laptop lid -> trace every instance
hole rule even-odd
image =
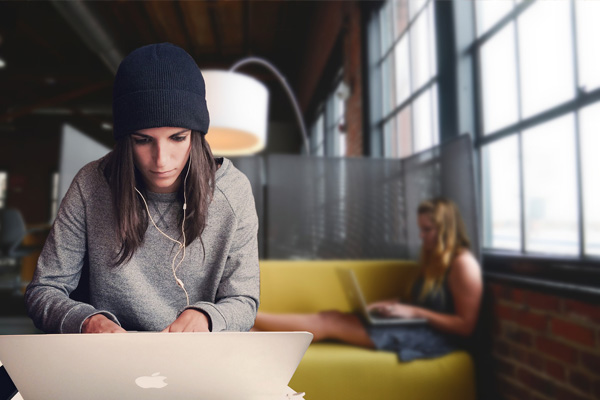
[[[391,317],[379,316],[375,313],[369,311],[367,303],[361,289],[357,278],[353,270],[348,268],[338,268],[338,276],[348,300],[354,312],[359,312],[366,321],[373,325],[389,324],[393,325],[412,324],[422,324],[426,323],[426,320],[422,318],[411,318]]]
[[[23,398],[28,400],[45,399],[75,400],[88,399],[150,399],[154,400],[193,399],[227,400],[252,399],[287,399],[288,384],[312,339],[312,334],[305,332],[256,332],[180,333],[137,332],[118,334],[0,335],[0,358]]]

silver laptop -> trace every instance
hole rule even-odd
[[[384,324],[389,325],[416,324],[425,324],[427,319],[418,318],[385,317],[367,309],[367,304],[353,269],[343,268],[339,268],[338,273],[343,289],[354,312],[358,312],[369,324],[376,325],[380,325]]]
[[[169,400],[178,399],[235,400],[277,400],[300,399],[287,386],[312,339],[312,334],[307,332],[267,332],[169,333],[137,332],[118,334],[4,335],[0,337],[0,359],[25,400],[138,399]]]

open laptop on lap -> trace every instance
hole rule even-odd
[[[267,332],[169,333],[137,332],[120,334],[7,335],[0,337],[0,359],[25,400],[137,399],[170,400],[200,399],[213,400],[277,400],[302,399],[302,395],[294,396],[287,386],[312,339],[312,334],[305,332]]]
[[[367,303],[362,292],[354,271],[352,269],[344,268],[339,268],[338,273],[343,289],[354,312],[358,312],[370,325],[392,325],[415,324],[426,324],[426,319],[420,318],[412,318],[390,317],[381,316],[367,309]]]

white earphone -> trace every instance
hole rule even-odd
[[[184,195],[183,214],[182,226],[181,228],[183,239],[183,243],[171,237],[165,233],[157,226],[150,213],[146,200],[140,191],[134,186],[135,191],[139,194],[142,199],[149,217],[155,228],[164,236],[175,243],[179,244],[179,249],[172,261],[172,271],[174,279],[184,292],[186,297],[187,305],[188,307],[190,305],[189,296],[182,280],[176,276],[176,272],[179,267],[185,258],[186,237],[185,234],[185,224],[187,204],[186,191],[186,185],[192,160],[192,152],[190,148],[189,161],[187,171],[184,180],[183,197]],[[183,254],[181,260],[175,265],[176,260],[182,250],[183,248]]]

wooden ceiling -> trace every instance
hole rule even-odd
[[[202,69],[215,68],[227,69],[237,60],[250,55],[263,57],[274,63],[283,73],[293,87],[298,84],[298,73],[306,46],[306,37],[319,3],[315,1],[252,1],[60,1],[0,1],[0,58],[6,65],[0,69],[0,132],[18,129],[20,125],[37,124],[46,119],[84,124],[93,136],[107,135],[100,126],[111,122],[111,104],[112,82],[116,68],[123,57],[136,48],[149,43],[170,42],[185,48],[194,58]],[[292,118],[291,107],[277,106],[283,102],[271,100],[271,120]],[[244,67],[244,72],[254,75],[269,86],[276,84],[269,72],[259,67]]]

